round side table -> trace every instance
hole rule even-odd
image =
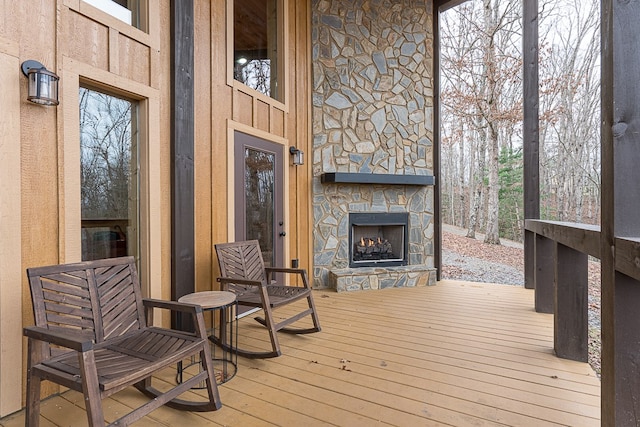
[[[212,311],[212,327],[209,331],[209,339],[212,344],[211,351],[217,385],[225,383],[235,376],[237,369],[237,345],[238,321],[233,321],[233,317],[237,311],[237,303],[236,296],[233,292],[223,291],[205,291],[188,294],[179,298],[178,302],[200,305],[204,311]],[[183,368],[181,362],[178,367],[177,381],[181,383],[183,374],[188,374],[190,369],[201,369],[200,361],[194,361]],[[222,344],[221,348],[217,348],[216,342]]]

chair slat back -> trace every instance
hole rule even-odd
[[[258,240],[252,240],[248,241],[217,244],[215,246],[222,277],[244,279],[260,281],[266,284],[266,277],[263,259]]]
[[[98,343],[107,339],[123,335],[129,331],[143,328],[146,324],[140,289],[133,256],[109,259],[26,269],[30,285],[36,325],[50,329],[70,330]]]

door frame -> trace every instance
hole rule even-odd
[[[282,261],[284,264],[289,258],[289,246],[288,241],[290,234],[289,226],[290,222],[289,195],[289,166],[288,156],[286,155],[289,144],[287,139],[246,125],[229,119],[227,121],[227,220],[227,231],[228,241],[236,241],[235,222],[232,220],[236,217],[235,188],[236,190],[235,175],[235,133],[236,131],[280,145],[283,151],[282,171],[283,181],[282,210],[282,219],[284,223],[282,231],[286,233],[283,238]]]

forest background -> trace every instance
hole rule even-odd
[[[523,106],[522,71],[522,0],[472,0],[444,12],[441,17],[441,127],[442,207],[443,223],[467,229],[467,237],[475,237],[476,232],[483,233],[485,243],[499,244],[501,238],[522,242],[523,230],[523,164],[522,141]],[[599,224],[600,176],[600,4],[595,0],[539,0],[539,114],[541,219]]]

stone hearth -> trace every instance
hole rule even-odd
[[[435,270],[426,266],[401,266],[399,267],[384,267],[382,268],[372,267],[336,269],[329,271],[329,287],[339,292],[346,291],[378,289],[383,289],[393,287],[409,287],[435,285],[436,279]]]

